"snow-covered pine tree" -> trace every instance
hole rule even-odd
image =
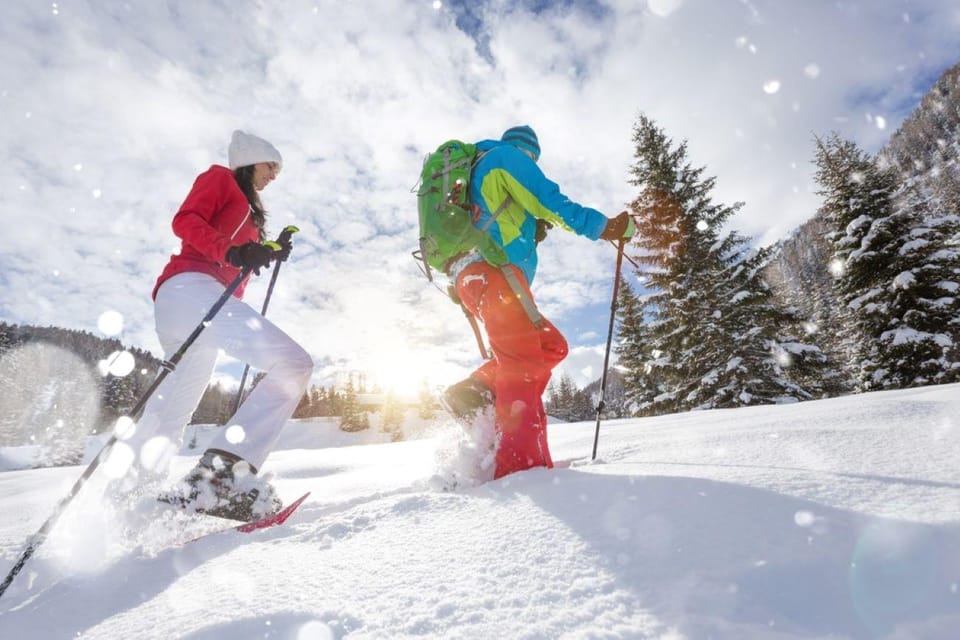
[[[631,247],[640,266],[636,272],[650,293],[645,298],[645,315],[648,320],[649,376],[665,388],[651,400],[648,411],[655,414],[703,408],[728,407],[804,399],[811,394],[785,376],[782,355],[785,349],[804,356],[808,364],[816,363],[817,348],[794,341],[782,342],[775,325],[784,318],[771,303],[771,294],[761,275],[766,253],[753,253],[746,239],[734,232],[723,233],[724,225],[742,205],[724,206],[710,199],[716,178],[703,177],[704,169],[691,167],[687,159],[687,143],[674,144],[652,120],[642,114],[634,128],[635,158],[631,182],[642,190],[632,206],[638,220],[638,231]]]
[[[816,395],[829,397],[847,394],[854,388],[847,369],[848,358],[843,346],[837,311],[839,307],[833,285],[834,278],[829,269],[833,248],[824,235],[830,230],[827,221],[818,214],[799,227],[790,237],[777,243],[769,265],[764,270],[764,278],[770,285],[779,304],[792,319],[799,322],[806,340],[812,335],[827,358],[827,362],[809,375],[801,369],[791,368],[791,377]]]
[[[727,362],[723,372],[718,372],[722,394],[740,394],[740,402],[733,404],[752,404],[749,397],[758,394],[767,401],[787,401],[805,399],[822,394],[821,374],[827,358],[819,347],[804,339],[801,319],[774,301],[773,291],[763,277],[772,249],[752,250],[745,240],[741,239],[727,260],[730,265],[724,278],[728,305],[718,321],[726,327],[726,335],[733,336],[734,352],[740,360]],[[731,232],[730,237],[738,238],[737,234]]]
[[[882,388],[887,386],[880,381],[869,382],[878,367],[875,337],[883,327],[887,306],[883,294],[890,273],[883,274],[889,262],[891,247],[881,245],[889,240],[889,219],[892,209],[891,198],[896,186],[896,177],[893,171],[881,171],[868,155],[852,141],[844,140],[834,133],[825,139],[816,138],[816,177],[823,203],[818,213],[828,222],[827,236],[833,250],[830,270],[834,275],[834,286],[839,306],[840,326],[851,378],[856,381],[857,389]],[[880,238],[870,232],[875,220],[883,220],[878,230],[888,229]]]
[[[951,335],[950,326],[957,318],[957,252],[949,244],[955,228],[952,216],[941,216],[931,225],[934,217],[925,211],[928,200],[909,182],[902,186],[895,168],[888,162],[873,158],[854,143],[834,135],[817,141],[817,178],[824,201],[821,211],[833,225],[830,235],[837,265],[835,285],[841,303],[849,316],[848,344],[860,390],[901,388],[957,380],[956,332]]]
[[[618,367],[624,372],[625,404],[624,411],[626,415],[647,415],[655,397],[664,391],[656,376],[651,376],[649,363],[653,358],[648,333],[648,326],[644,317],[645,301],[637,295],[628,279],[624,278],[619,292],[617,308],[617,339],[614,350],[618,358]]]
[[[916,181],[910,180],[900,189],[894,199],[894,214],[910,222],[909,234],[900,238],[894,268],[899,269],[888,288],[891,299],[888,329],[880,334],[881,350],[887,362],[892,362],[892,385],[898,388],[960,381],[960,216],[953,213],[942,213],[935,209],[939,198],[925,192]]]

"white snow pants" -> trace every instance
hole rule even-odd
[[[231,296],[189,349],[174,370],[163,381],[147,404],[132,436],[121,440],[132,449],[139,472],[156,476],[166,474],[171,460],[181,446],[184,431],[210,380],[220,350],[266,373],[235,414],[217,434],[209,446],[237,455],[259,470],[307,387],[313,368],[312,359],[302,347],[249,305]],[[155,299],[155,322],[159,339],[168,360],[177,351],[224,292],[225,287],[208,274],[188,272],[173,276],[161,285]]]

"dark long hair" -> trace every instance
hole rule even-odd
[[[234,169],[234,175],[238,185],[246,197],[249,204],[252,218],[259,231],[259,238],[261,242],[265,239],[265,233],[266,211],[254,186],[253,181],[255,165],[248,165]]]

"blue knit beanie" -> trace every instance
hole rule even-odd
[[[533,153],[534,159],[538,161],[540,154],[540,147],[536,133],[529,125],[520,125],[509,128],[505,131],[501,137],[501,141],[510,143],[519,149],[528,151]]]

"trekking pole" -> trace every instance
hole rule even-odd
[[[626,239],[620,238],[618,245],[618,250],[610,316],[603,369],[600,388],[600,395],[596,410],[596,427],[591,460],[596,460],[601,418],[601,414],[605,405],[604,399],[606,386],[609,358],[611,349],[612,337],[618,300],[618,296],[621,278],[621,271]]]
[[[461,301],[460,306],[473,331],[481,355],[484,360],[489,360],[491,356],[486,348],[476,320],[463,303]]]
[[[265,316],[280,269],[281,261],[277,260],[274,267],[262,307],[261,312],[261,316]],[[250,367],[248,362],[244,368],[240,382],[238,392],[232,414],[236,413],[242,401],[244,384]],[[292,224],[284,228],[276,242],[281,245],[290,241],[293,234],[300,229]]]
[[[114,432],[91,463],[74,484],[68,494],[57,504],[53,513],[36,533],[28,539],[25,548],[0,586],[0,598],[28,560],[45,540],[66,508],[89,478],[106,458],[108,452],[118,440],[118,436]],[[214,318],[244,280],[251,273],[251,268],[244,268],[228,286],[224,292],[185,341],[169,360],[161,363],[161,371],[128,415],[134,420],[138,419],[147,402],[166,377],[172,373],[185,354],[206,327]],[[274,243],[264,243],[270,245]]]

